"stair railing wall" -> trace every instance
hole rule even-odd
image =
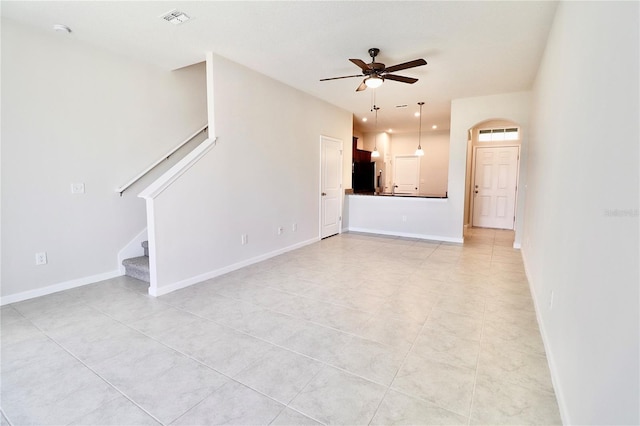
[[[206,155],[216,144],[217,138],[208,138],[155,181],[137,196],[146,200],[149,259],[149,275],[150,281],[149,294],[153,296],[157,296],[161,294],[158,290],[157,263],[156,262],[156,237],[157,233],[156,224],[156,198],[159,196],[183,175],[186,173]]]
[[[123,185],[115,190],[121,195],[130,187],[153,170],[159,165],[170,158],[174,154],[200,134],[208,129],[208,124],[206,124],[185,139],[167,153],[153,163]]]

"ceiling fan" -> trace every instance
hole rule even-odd
[[[368,51],[372,59],[371,63],[367,64],[363,61],[359,59],[348,59],[362,69],[362,74],[322,79],[319,81],[325,81],[339,79],[365,76],[364,80],[355,91],[360,91],[364,90],[368,87],[375,88],[379,87],[386,79],[412,84],[419,80],[414,78],[396,75],[390,73],[420,66],[428,64],[424,59],[418,59],[388,67],[381,63],[375,62],[376,57],[380,51],[378,48],[371,48]]]

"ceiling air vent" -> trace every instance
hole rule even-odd
[[[188,15],[183,12],[177,10],[173,10],[161,16],[162,19],[175,25],[178,25],[183,23],[189,20],[190,18]]]

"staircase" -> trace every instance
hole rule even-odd
[[[125,275],[147,282],[150,282],[149,254],[148,247],[148,241],[144,241],[141,245],[142,245],[144,252],[143,256],[136,257],[123,260],[122,264],[125,268]]]

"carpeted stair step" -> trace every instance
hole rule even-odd
[[[150,282],[149,256],[141,256],[123,260],[122,264],[125,268],[125,275],[147,282]]]

